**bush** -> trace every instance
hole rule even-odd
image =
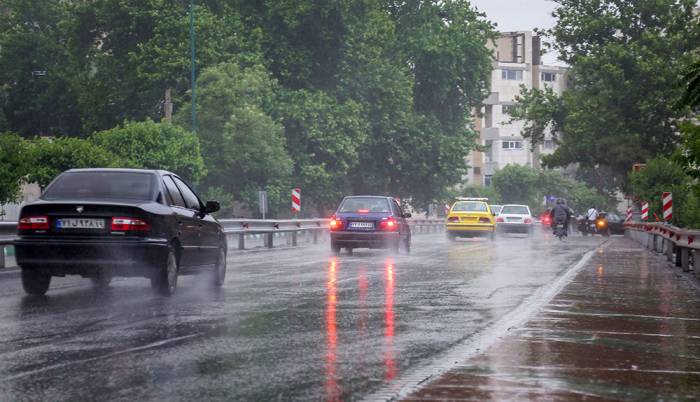
[[[95,145],[120,158],[122,167],[169,170],[179,175],[188,181],[197,182],[206,172],[200,150],[199,140],[195,134],[180,127],[169,123],[157,123],[149,119],[142,122],[133,122],[125,121],[122,126],[95,133],[90,139]]]
[[[4,204],[16,201],[19,195],[22,180],[28,172],[30,164],[27,145],[23,139],[16,134],[7,132],[8,133],[0,133],[0,204]]]

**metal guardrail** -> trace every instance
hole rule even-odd
[[[298,246],[300,234],[309,234],[310,240],[314,244],[318,243],[321,234],[329,231],[329,219],[268,220],[250,219],[221,219],[219,221],[223,227],[229,244],[237,244],[237,249],[245,251],[247,242],[254,236],[263,236],[263,247],[274,248],[275,244],[275,238],[286,234],[284,241],[291,246]],[[16,222],[0,222],[0,269],[5,268],[5,259],[4,248],[13,244],[13,239],[16,232]],[[434,233],[444,229],[444,219],[409,219],[413,234]]]
[[[679,228],[665,223],[627,223],[625,227],[627,235],[631,238],[646,246],[650,250],[666,255],[670,262],[674,262],[677,267],[681,267],[684,272],[690,271],[692,258],[693,269],[696,275],[700,278],[700,230],[692,230]]]

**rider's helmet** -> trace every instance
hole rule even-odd
[[[563,198],[559,198],[556,200],[556,204],[559,205],[565,205],[566,203],[566,202]]]

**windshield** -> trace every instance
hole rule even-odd
[[[530,213],[529,209],[525,206],[516,206],[512,205],[514,206],[504,206],[501,211],[501,215],[502,214],[529,215],[530,215]]]
[[[475,202],[456,202],[452,209],[453,212],[488,212],[487,206],[485,203]]]
[[[46,200],[107,199],[141,200],[146,201],[152,199],[155,178],[153,174],[128,172],[70,172],[62,175],[48,187],[42,197]]]
[[[344,200],[338,211],[342,213],[356,212],[375,213],[386,213],[390,212],[390,206],[386,198],[361,197],[357,197],[355,198],[348,198]]]

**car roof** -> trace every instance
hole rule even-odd
[[[344,197],[344,199],[357,198],[374,198],[389,199],[393,199],[393,197],[387,196],[366,195],[356,195],[354,196],[348,196]]]
[[[164,175],[165,174],[175,174],[166,170],[146,169],[120,168],[77,168],[68,170],[65,172],[110,172],[133,173],[144,173]]]
[[[506,205],[503,205],[503,207],[508,206],[527,207],[529,210],[529,206],[528,205],[518,204],[504,204]]]

